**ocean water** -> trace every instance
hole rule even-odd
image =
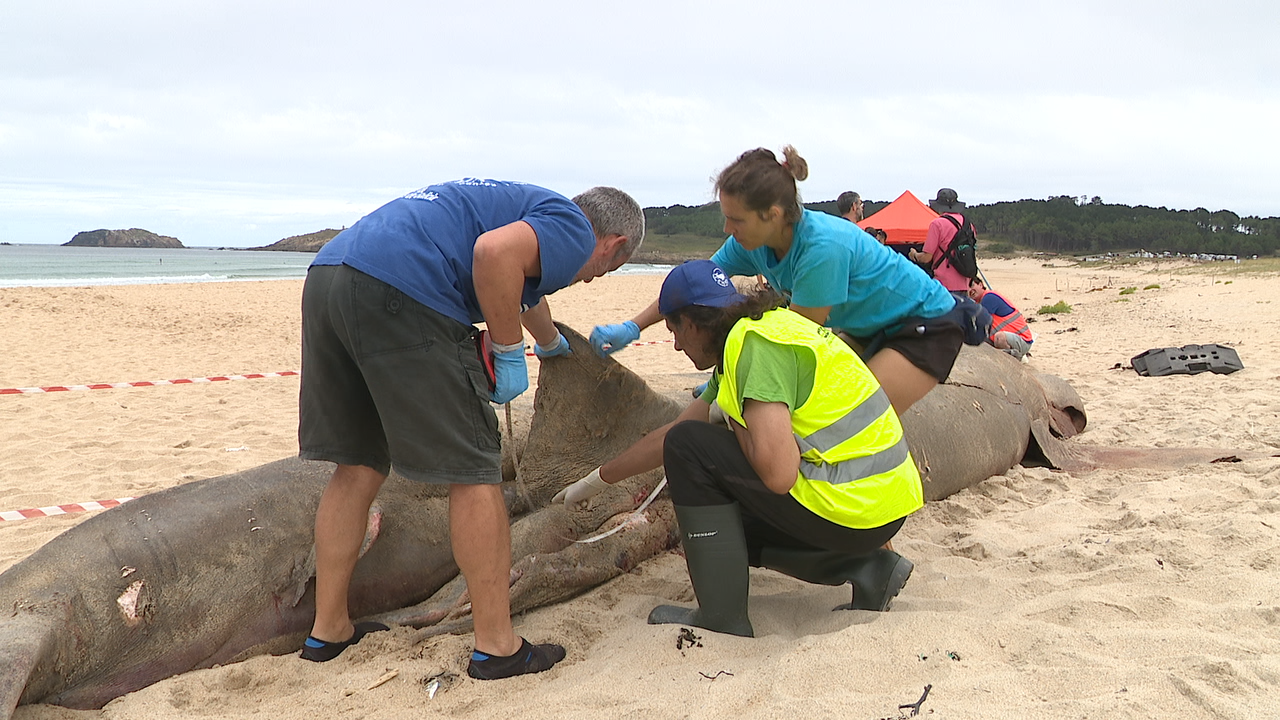
[[[188,248],[177,249],[72,247],[53,245],[22,244],[0,245],[0,287],[52,287],[250,281],[304,278],[315,253]],[[629,264],[621,267],[615,274],[654,274],[667,272],[672,266]]]
[[[205,249],[199,248],[164,249],[158,248],[109,248],[27,244],[23,245],[0,245],[0,287],[56,287],[238,281],[303,278],[315,253]]]

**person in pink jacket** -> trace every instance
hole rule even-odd
[[[926,267],[933,267],[933,275],[947,290],[956,293],[967,293],[969,286],[969,279],[956,270],[943,254],[958,232],[957,226],[943,217],[938,217],[930,223],[923,249],[919,251],[912,250],[909,254],[909,259]],[[965,208],[965,203],[959,201],[955,189],[943,188],[938,191],[937,197],[929,203],[930,208],[942,215],[950,215],[963,227],[965,217],[959,212]]]

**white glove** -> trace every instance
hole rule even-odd
[[[588,500],[611,486],[610,484],[600,478],[600,468],[596,468],[588,475],[562,490],[553,497],[552,502],[557,503],[563,502],[566,506],[583,504]]]

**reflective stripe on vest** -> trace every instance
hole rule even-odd
[[[805,403],[791,412],[792,431],[801,452],[799,472],[790,494],[814,514],[846,527],[866,529],[878,527],[908,515],[923,506],[923,494],[918,471],[910,455],[898,417],[878,382],[854,352],[831,332],[788,310],[776,310],[765,313],[760,320],[742,319],[733,327],[726,341],[720,391],[716,400],[728,416],[746,427],[742,414],[741,384],[737,376],[737,365],[747,333],[755,334],[770,343],[809,348],[816,358],[814,386]]]
[[[855,407],[846,415],[830,425],[805,437],[796,434],[796,439],[803,455],[813,449],[821,454],[828,452],[843,442],[867,429],[892,406],[883,389],[877,389],[871,396]]]
[[[993,312],[993,326],[989,337],[994,337],[997,332],[1006,331],[1016,334],[1029,342],[1033,340],[1029,326],[1020,312],[1015,307],[1013,313],[1005,316],[1001,316]],[[988,293],[993,293],[1012,309],[1014,307],[1004,297],[989,290]]]
[[[819,464],[811,463],[802,459],[800,472],[805,478],[835,484],[839,484],[851,482],[890,471],[896,468],[909,458],[908,447],[904,438],[891,447],[871,455],[847,459],[834,464],[823,463]]]
[[[1015,310],[1014,314],[1000,318],[999,324],[993,326],[992,331],[995,332],[1002,331],[1007,327],[1013,324],[1018,320],[1023,319],[1021,313]],[[1011,330],[1011,332],[1017,332],[1016,328],[1015,330]]]

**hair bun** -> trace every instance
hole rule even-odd
[[[785,159],[780,164],[798,181],[805,181],[809,175],[807,162],[792,145],[787,145],[781,150]]]

